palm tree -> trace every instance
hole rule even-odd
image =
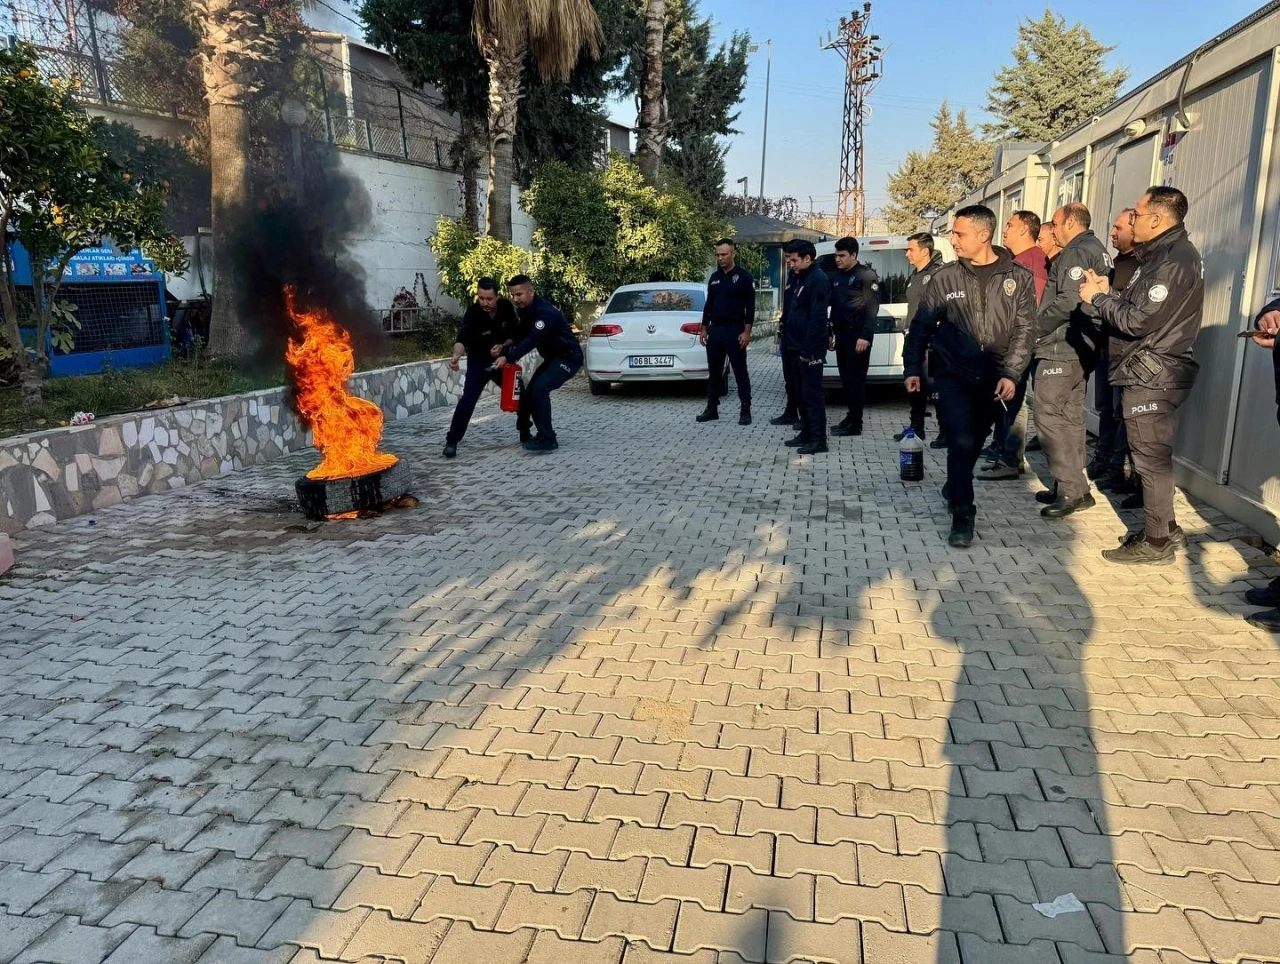
[[[591,58],[599,57],[604,39],[602,27],[590,0],[476,0],[474,25],[478,47],[489,68],[488,129],[490,159],[487,212],[487,234],[509,242],[512,237],[510,193],[514,174],[513,147],[526,58],[532,53],[542,80],[567,79],[577,64],[584,48]]]
[[[645,31],[643,73],[641,85],[636,161],[641,172],[649,183],[656,183],[659,174],[665,135],[665,118],[663,90],[663,50],[666,0],[647,0],[645,12]]]

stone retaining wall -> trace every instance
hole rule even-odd
[[[285,404],[283,387],[237,396],[197,401],[177,407],[103,418],[88,425],[56,429],[0,441],[0,532],[13,533],[93,511],[141,495],[157,493],[254,465],[309,446],[310,436]],[[379,404],[389,422],[452,404],[461,392],[461,376],[448,370],[447,361],[436,360],[359,373],[352,378],[353,393]]]

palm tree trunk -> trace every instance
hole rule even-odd
[[[641,84],[638,139],[636,160],[641,173],[650,184],[655,183],[659,175],[665,134],[662,105],[663,97],[663,50],[665,19],[665,0],[647,0],[645,16],[644,70]]]
[[[488,235],[508,242],[512,241],[512,219],[511,192],[514,179],[514,138],[516,130],[519,101],[522,95],[522,79],[528,39],[518,35],[483,51],[489,66],[489,169],[486,230]]]

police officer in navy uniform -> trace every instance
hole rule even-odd
[[[799,285],[795,274],[788,269],[786,281],[782,294],[782,307],[777,327],[778,353],[781,359],[785,400],[784,412],[770,420],[770,425],[789,427],[798,427],[801,423],[800,412],[801,408],[800,385],[797,359],[787,336],[788,319],[795,293]]]
[[[829,347],[835,350],[838,367],[848,406],[848,414],[830,433],[835,436],[854,436],[862,434],[867,374],[880,302],[878,273],[858,261],[859,244],[854,237],[842,237],[835,244],[836,271],[829,274],[831,285],[830,327],[833,333]]]
[[[1132,216],[1138,266],[1128,288],[1119,294],[1112,293],[1107,277],[1088,271],[1078,293],[1108,325],[1111,383],[1122,388],[1122,412],[1134,463],[1143,485],[1144,528],[1128,534],[1118,549],[1103,550],[1102,556],[1110,562],[1132,565],[1172,564],[1178,545],[1185,544],[1185,535],[1174,518],[1173,449],[1176,412],[1189,395],[1199,368],[1192,352],[1201,327],[1204,296],[1202,257],[1189,238],[1184,224],[1189,202],[1180,190],[1167,186],[1153,186],[1141,197]]]
[[[1103,244],[1090,229],[1091,215],[1086,206],[1075,201],[1056,210],[1051,223],[1052,234],[1061,251],[1052,262],[1037,315],[1034,378],[1036,424],[1054,481],[1050,488],[1036,496],[1043,504],[1042,517],[1059,519],[1096,505],[1086,472],[1086,433],[1084,415],[1087,383],[1102,353],[1100,327],[1093,310],[1082,302],[1078,291],[1087,271],[1106,275],[1113,266]]]
[[[716,270],[709,279],[702,319],[701,345],[706,346],[709,375],[707,407],[697,418],[700,423],[718,419],[718,402],[728,392],[724,381],[727,358],[732,367],[740,401],[739,425],[751,425],[751,389],[747,361],[747,350],[750,344],[755,315],[755,283],[750,273],[736,264],[736,245],[731,239],[721,238],[715,245]]]
[[[943,262],[942,252],[936,250],[933,235],[927,232],[919,232],[908,237],[906,245],[906,258],[913,270],[906,287],[906,301],[907,305],[904,330],[909,328],[931,279]],[[923,384],[930,379],[923,379],[921,390],[909,393],[910,425],[915,435],[923,440],[925,436],[925,421],[927,414],[927,402],[932,395],[930,386]],[[937,436],[931,444],[931,448],[946,448],[946,443],[940,417]],[[906,432],[899,432],[894,434],[894,441],[901,441]],[[935,404],[935,417],[939,416]],[[931,364],[928,374],[932,374]]]
[[[827,273],[817,266],[815,245],[807,240],[793,240],[785,246],[787,265],[793,276],[793,288],[789,300],[782,350],[792,354],[800,402],[800,433],[783,444],[797,448],[798,453],[809,455],[827,452],[825,405],[822,378],[830,336],[829,319],[831,288]]]
[[[457,405],[447,434],[443,455],[451,459],[457,455],[457,446],[465,434],[480,395],[489,383],[500,384],[501,376],[490,365],[517,334],[518,319],[511,301],[499,296],[497,282],[491,278],[485,277],[478,280],[476,301],[467,309],[459,329],[449,366],[451,370],[458,372],[460,360],[465,351],[467,362],[463,391]]]
[[[1275,377],[1277,420],[1280,423],[1280,350],[1277,346],[1277,337],[1280,333],[1280,299],[1276,299],[1264,307],[1255,320],[1253,339],[1257,345],[1272,352]],[[1257,627],[1275,633],[1280,633],[1280,577],[1276,577],[1268,586],[1251,589],[1246,593],[1245,600],[1254,605],[1271,607],[1247,616],[1248,622]]]
[[[515,362],[536,349],[543,360],[526,384],[520,399],[521,413],[527,412],[539,434],[522,443],[525,450],[537,454],[558,449],[558,440],[552,424],[550,393],[564,384],[583,366],[583,353],[578,338],[561,312],[547,300],[536,294],[532,281],[526,275],[516,275],[507,284],[513,301],[528,326],[528,334],[523,340],[507,348],[494,362],[494,368],[499,371],[509,362]]]

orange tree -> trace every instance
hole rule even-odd
[[[42,408],[41,382],[47,372],[50,344],[64,352],[72,347],[77,326],[73,306],[58,300],[58,291],[69,262],[77,253],[109,238],[126,251],[139,246],[164,270],[181,270],[187,260],[180,242],[164,227],[165,184],[142,182],[107,153],[99,139],[101,122],[90,118],[73,102],[73,83],[57,77],[41,77],[32,47],[21,45],[0,51],[0,237],[3,241],[0,262],[0,357],[15,365],[27,404]],[[16,236],[31,257],[33,289],[31,297],[19,298],[12,241]]]

